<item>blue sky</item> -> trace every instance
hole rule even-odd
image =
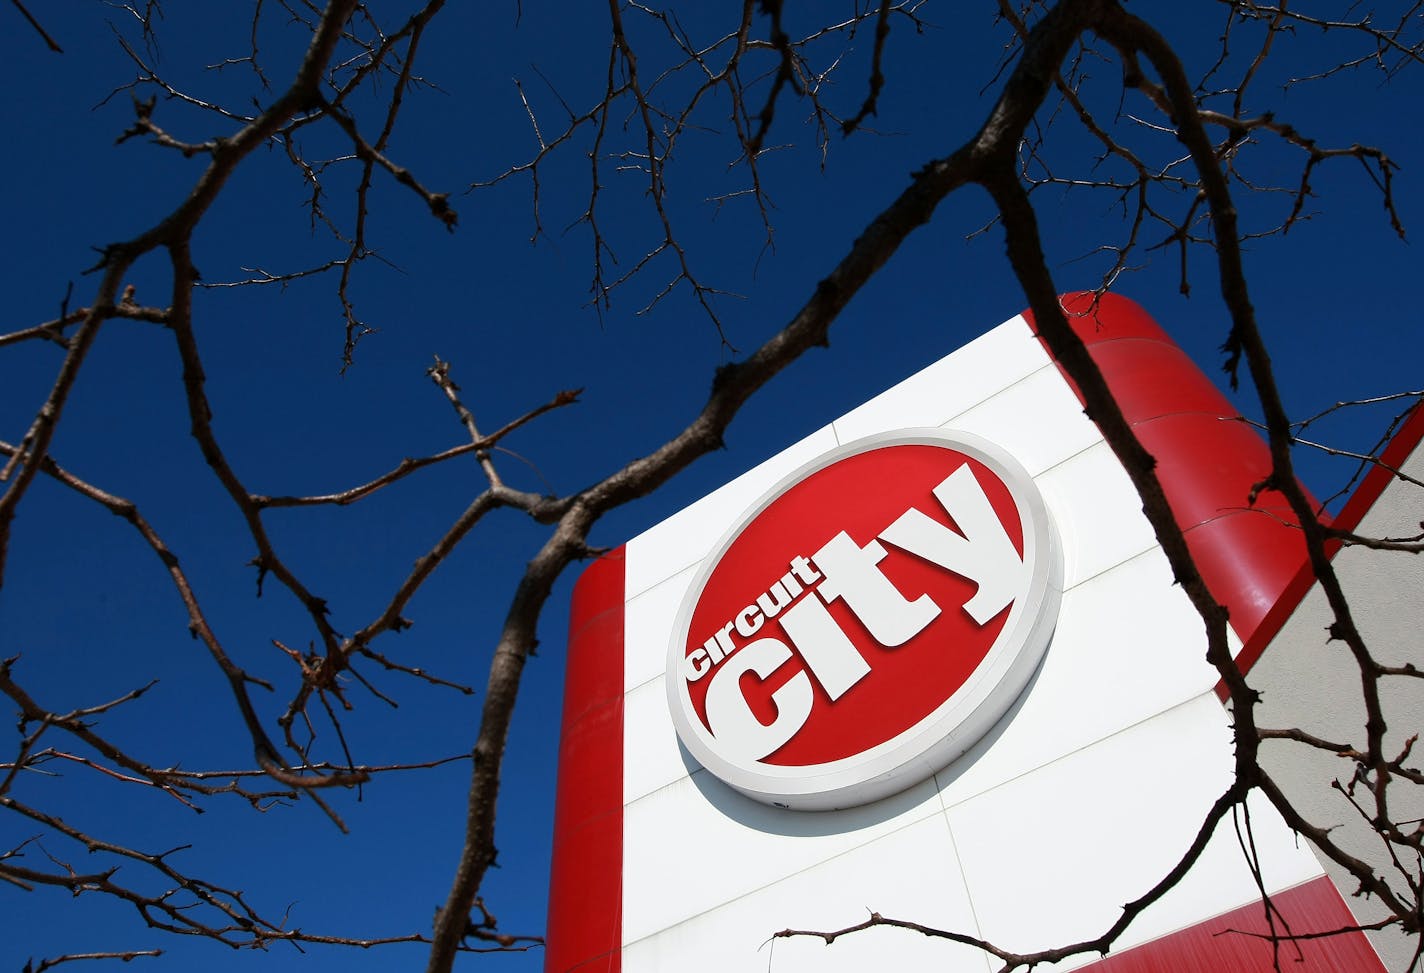
[[[501,468],[515,486],[568,493],[655,447],[692,418],[718,365],[735,357],[683,288],[643,315],[636,314],[674,273],[664,261],[628,283],[601,317],[588,307],[591,241],[576,221],[588,199],[586,146],[552,161],[540,200],[548,235],[534,242],[528,181],[463,195],[465,188],[529,157],[535,142],[512,79],[523,83],[548,133],[559,126],[559,95],[578,109],[592,105],[607,68],[606,13],[595,5],[451,5],[422,47],[422,73],[437,86],[415,91],[389,153],[431,188],[450,191],[461,224],[449,235],[407,191],[378,178],[369,238],[390,263],[365,262],[352,288],[360,316],[377,329],[342,374],[340,313],[331,279],[198,294],[196,313],[220,438],[251,489],[269,493],[327,492],[367,480],[400,460],[460,444],[464,434],[424,371],[436,355],[449,362],[482,426],[491,430],[567,388],[586,388],[581,404],[545,417],[511,438]],[[983,119],[1003,38],[985,10],[927,6],[925,34],[895,33],[876,133],[835,140],[822,170],[798,106],[782,105],[763,165],[777,235],[769,252],[750,206],[706,199],[743,186],[719,106],[684,141],[669,196],[694,265],[711,282],[745,297],[716,299],[728,342],[744,353],[778,330],[916,167],[957,147]],[[15,678],[56,711],[97,703],[160,677],[149,696],[103,717],[102,728],[160,765],[248,767],[251,750],[214,665],[186,635],[184,614],[158,563],[123,522],[44,481],[19,510],[0,606],[0,656],[21,655]],[[25,784],[27,797],[93,832],[152,850],[192,842],[177,864],[233,888],[308,931],[357,936],[424,931],[448,888],[461,829],[468,771],[463,763],[385,779],[336,800],[353,833],[340,836],[308,801],[258,815],[239,802],[212,800],[204,816],[81,771]],[[203,164],[137,141],[113,144],[133,118],[128,92],[103,100],[134,73],[114,34],[136,36],[122,7],[68,0],[37,10],[66,53],[50,54],[10,10],[2,220],[8,231],[4,333],[54,317],[72,281],[72,306],[88,302],[96,246],[133,235],[174,206]],[[1024,307],[995,229],[967,238],[991,216],[982,193],[951,197],[841,316],[830,340],[744,409],[722,452],[705,458],[659,493],[605,518],[592,539],[612,547]],[[274,721],[293,683],[271,639],[307,644],[299,606],[274,586],[255,598],[251,542],[189,437],[172,337],[152,325],[114,321],[100,337],[53,445],[54,458],[81,477],[136,501],[185,562],[214,625],[239,663],[280,682],[263,715]],[[1419,388],[1423,347],[1414,246],[1396,239],[1364,170],[1346,159],[1318,171],[1309,222],[1248,247],[1252,293],[1291,411],[1306,416],[1341,400]],[[281,553],[330,604],[337,629],[359,628],[483,483],[473,462],[442,465],[351,508],[271,513],[269,524]],[[484,890],[504,932],[542,931],[569,574],[551,602],[515,717],[499,821],[500,863]],[[0,969],[66,951],[165,948],[147,967],[224,969],[275,960],[292,969],[380,969],[424,963],[421,946],[367,952],[276,947],[267,959],[152,934],[120,904],[0,885]],[[409,607],[414,627],[377,645],[407,663],[480,687],[509,594],[543,532],[508,512],[469,537]],[[1285,91],[1280,78],[1330,64],[1329,39],[1301,33],[1286,54],[1300,59],[1258,80],[1252,101],[1329,144],[1379,144],[1400,164],[1398,207],[1407,228],[1424,224],[1417,84],[1407,70],[1388,83],[1368,71]],[[310,231],[301,183],[276,151],[249,159],[195,238],[195,261],[211,283],[243,278],[245,266],[287,272],[341,255],[330,235]],[[358,761],[374,764],[460,754],[471,746],[481,701],[390,674],[367,673],[399,710],[355,688],[346,734]],[[159,68],[179,85],[241,107],[253,88],[244,68],[204,69],[245,48],[244,6],[169,3],[159,27]],[[1140,302],[1215,377],[1226,327],[1207,251],[1196,251],[1190,298],[1179,295],[1175,255],[1144,252],[1116,289]],[[1094,285],[1101,263],[1075,259],[1123,233],[1108,200],[1047,190],[1035,195],[1061,290]],[[0,439],[22,436],[61,359],[58,348],[34,342],[0,350]],[[603,220],[624,269],[655,243],[638,175],[606,169]],[[1193,74],[1214,60],[1220,18],[1168,15]],[[273,83],[290,75],[302,34],[269,10],[261,36]],[[1336,446],[1368,449],[1386,417],[1377,411],[1321,425]],[[222,131],[218,120],[160,99],[156,120],[194,141]],[[827,96],[848,115],[863,97],[865,36]],[[1351,466],[1309,455],[1301,466],[1309,487],[1325,497],[1350,475]],[[1280,194],[1245,195],[1241,202],[1247,230],[1264,230],[1283,213]],[[131,276],[141,303],[165,303],[166,267],[150,257]],[[1266,146],[1251,176],[1293,186],[1299,159]],[[338,166],[329,178],[332,215],[350,221],[349,176]],[[1085,159],[1083,142],[1062,119],[1048,135],[1063,139],[1065,166]],[[510,971],[539,968],[538,952],[466,962]],[[0,844],[8,849],[35,830],[6,814]],[[45,850],[87,868],[83,851],[46,838]],[[340,151],[333,133],[312,133],[309,153]],[[699,37],[718,29],[703,9],[684,22]]]

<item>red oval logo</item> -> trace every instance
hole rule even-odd
[[[907,786],[914,765],[921,780],[970,746],[966,725],[980,736],[1018,696],[1047,644],[1061,586],[1061,556],[1042,501],[1027,474],[1006,454],[976,437],[921,429],[864,441],[834,452],[794,475],[763,498],[708,562],[682,609],[669,655],[668,689],[675,722],[686,747],[716,775],[753,797],[788,807],[829,807],[863,803]]]

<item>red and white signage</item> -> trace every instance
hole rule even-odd
[[[986,969],[982,951],[942,939],[896,934],[767,940],[776,928],[835,929],[861,922],[868,909],[1028,951],[1097,936],[1177,862],[1233,774],[1228,717],[1213,690],[1219,676],[1204,660],[1201,620],[1178,585],[1127,475],[1026,317],[1016,317],[801,440],[764,464],[598,559],[575,585],[571,614],[546,958],[549,973],[709,973],[771,965],[779,973],[836,973],[877,967]],[[1260,668],[1268,706],[1333,706],[1324,631],[1323,599],[1300,602],[1312,576],[1288,506],[1270,491],[1247,501],[1271,467],[1270,451],[1229,402],[1139,306],[1112,294],[1065,297],[1064,308],[1156,467],[1175,518],[1214,596],[1228,608],[1245,667],[1287,625]],[[1079,958],[1097,973],[1177,967],[1194,972],[1275,970],[1286,948],[1294,970],[1371,972],[1407,966],[1415,944],[1384,965],[1363,933],[1275,945],[1262,937],[1261,891],[1272,894],[1271,923],[1311,934],[1371,921],[1353,916],[1318,859],[1258,794],[1251,801],[1251,859],[1243,858],[1234,829],[1220,828],[1183,882],[1133,921],[1106,959]],[[1386,534],[1420,518],[1413,499],[1373,525]],[[1313,766],[1276,778],[1314,789],[1331,771]],[[1414,576],[1399,574],[1392,603],[1405,604]],[[1424,437],[1422,417],[1409,425],[1409,450]],[[839,809],[808,815],[772,806]],[[1302,670],[1300,648],[1323,661]],[[1371,597],[1386,590],[1357,574]]]
[[[871,437],[835,450],[789,476],[758,501],[709,558],[680,610],[669,650],[666,683],[674,724],[687,751],[718,778],[757,800],[791,809],[827,809],[868,803],[925,779],[964,752],[1004,715],[1028,683],[1052,635],[1063,585],[1062,552],[1045,504],[1031,478],[1010,455],[979,437],[940,429],[916,429]]]

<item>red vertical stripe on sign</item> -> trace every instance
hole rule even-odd
[[[1248,506],[1251,489],[1269,474],[1271,463],[1268,446],[1255,430],[1238,419],[1240,413],[1137,303],[1114,294],[1102,294],[1094,311],[1091,295],[1078,293],[1061,298],[1070,324],[1087,346],[1124,414],[1145,448],[1156,458],[1159,478],[1198,567],[1213,595],[1227,607],[1233,630],[1246,643],[1294,577],[1304,555],[1304,546],[1289,506],[1279,494],[1267,490]],[[1032,327],[1032,313],[1023,313]]]
[[[1084,973],[1266,973],[1284,969],[1293,973],[1385,973],[1384,967],[1363,933],[1352,928],[1357,923],[1329,878],[1323,876],[1270,897],[1278,914],[1274,931],[1278,937],[1299,937],[1345,929],[1353,931],[1321,938],[1281,939],[1273,946],[1263,904],[1256,902],[1081,968]]]
[[[625,549],[620,547],[592,563],[580,577],[573,591],[567,655],[545,959],[545,973],[618,973],[621,966],[621,923]]]

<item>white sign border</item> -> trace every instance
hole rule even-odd
[[[1048,508],[1030,474],[1009,452],[977,435],[944,428],[908,428],[869,436],[835,448],[796,469],[765,492],[721,539],[702,563],[676,615],[664,678],[668,704],[679,739],[696,761],[728,785],[759,802],[797,810],[829,810],[863,805],[897,793],[948,766],[993,727],[1022,694],[1052,639],[1061,601],[1064,574],[1062,545]],[[848,457],[897,444],[942,446],[975,458],[994,472],[1007,485],[1023,526],[1024,561],[1031,566],[1027,591],[1016,597],[1000,634],[982,662],[955,693],[921,721],[890,740],[854,756],[811,767],[791,767],[735,762],[719,753],[714,739],[696,715],[680,675],[692,614],[713,571],[736,539],[767,507],[797,483]]]

